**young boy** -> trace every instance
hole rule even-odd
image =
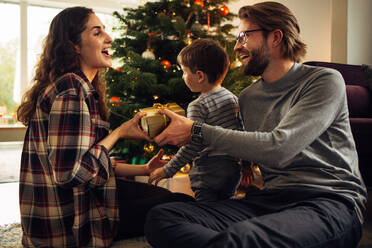
[[[187,111],[187,117],[193,120],[213,125],[231,129],[243,130],[243,125],[240,117],[237,97],[221,85],[228,69],[229,63],[229,59],[224,49],[216,42],[210,39],[198,39],[188,46],[181,50],[177,58],[178,62],[183,70],[183,79],[190,90],[194,92],[201,92],[200,96],[195,100],[189,104]],[[178,170],[188,163],[193,163],[189,174],[192,189],[195,194],[196,201],[214,201],[229,198],[233,196],[240,181],[241,173],[241,167],[238,163],[238,159],[232,157],[223,152],[219,151],[218,147],[208,147],[191,143],[182,147],[173,158],[163,167],[157,169],[150,174],[149,182],[157,182],[164,178],[172,177]]]

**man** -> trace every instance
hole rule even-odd
[[[239,98],[239,103],[246,131],[229,130],[192,121],[168,111],[162,111],[172,119],[170,126],[154,140],[160,145],[169,144],[182,145],[189,142],[196,142],[218,147],[228,154],[258,164],[262,173],[264,184],[260,190],[248,191],[243,199],[232,199],[211,203],[175,203],[160,205],[149,212],[145,226],[145,233],[150,243],[155,247],[325,247],[356,247],[361,235],[361,229],[366,199],[366,190],[358,168],[358,159],[349,123],[344,80],[339,73],[334,70],[303,65],[298,63],[306,53],[305,46],[299,38],[300,30],[296,19],[287,7],[275,2],[265,2],[243,7],[239,11],[240,24],[235,52],[242,59],[244,74],[261,75],[260,80],[243,90]]]

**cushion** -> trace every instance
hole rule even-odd
[[[349,116],[352,118],[371,117],[372,119],[372,100],[371,91],[366,87],[358,85],[346,85],[347,99],[348,100]]]
[[[350,120],[351,128],[356,145],[359,157],[361,156],[365,156],[370,157],[371,151],[370,145],[371,141],[372,133],[372,118],[350,118]]]
[[[367,76],[367,83],[369,87],[370,90],[372,90],[372,65],[368,65],[364,64],[362,66],[362,70],[364,71]]]

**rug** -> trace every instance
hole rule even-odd
[[[8,224],[0,226],[0,248],[22,248],[21,241],[22,234],[21,227],[19,223],[15,223],[13,224]],[[119,248],[123,247],[128,248],[149,248],[153,247],[149,244],[144,236],[140,237],[129,239],[117,241],[110,247],[115,248]],[[369,226],[364,225],[362,238],[357,248],[372,248],[372,232]]]
[[[8,224],[0,226],[0,248],[22,248],[21,240],[22,234],[22,232],[21,227],[19,223],[16,223],[12,224]],[[151,248],[146,239],[143,235],[142,237],[138,237],[130,239],[123,240],[117,241],[110,247],[114,248],[118,248],[122,247],[129,248]]]

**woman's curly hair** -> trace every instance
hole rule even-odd
[[[23,96],[21,105],[17,108],[17,117],[19,121],[28,126],[32,118],[35,111],[38,98],[45,90],[48,86],[54,83],[61,76],[66,73],[72,72],[76,73],[81,71],[79,55],[76,51],[75,47],[81,45],[81,35],[85,28],[90,15],[94,13],[92,9],[81,7],[73,7],[65,9],[55,16],[51,23],[48,34],[44,41],[42,53],[36,67],[35,75],[33,79],[34,85]],[[98,73],[93,80],[92,84],[98,93],[101,118],[108,120],[108,109],[106,105],[106,88],[101,79],[101,73]]]

